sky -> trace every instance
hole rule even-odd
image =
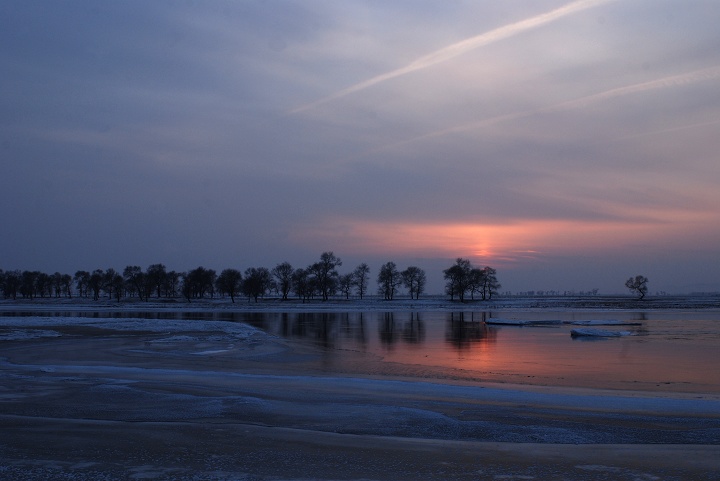
[[[303,268],[331,250],[342,260],[341,274],[367,262],[373,279],[384,262],[423,267],[428,275],[428,293],[442,292],[442,271],[461,256],[479,267],[494,266],[503,292],[537,290],[623,292],[625,279],[639,274],[648,277],[650,293],[720,291],[720,2],[713,0],[362,1],[344,0],[182,1],[11,0],[0,2],[0,268],[53,273],[163,263],[170,269],[271,267],[284,261]]]

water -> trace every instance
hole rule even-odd
[[[333,361],[338,369],[347,369],[342,360],[344,351],[359,351],[379,356],[385,365],[382,373],[405,375],[421,372],[427,375],[458,379],[609,388],[636,389],[660,388],[671,391],[720,392],[720,311],[660,311],[648,313],[607,311],[507,312],[488,312],[288,313],[254,315],[246,321],[270,333],[315,344],[335,354]],[[598,326],[602,329],[630,331],[632,335],[620,338],[592,339],[573,338],[570,333],[575,326],[565,324],[549,327],[491,326],[482,322],[489,317],[499,318],[572,321],[591,320],[615,320],[640,324],[632,326]]]
[[[682,392],[720,392],[720,310],[604,311],[529,311],[509,311],[447,312],[428,311],[370,312],[232,312],[222,311],[202,312],[182,311],[143,312],[111,311],[42,313],[43,316],[65,317],[178,319],[217,320],[248,323],[267,332],[319,348],[323,355],[323,369],[327,371],[418,377],[435,377],[465,381],[492,381],[536,384],[647,390],[654,389]],[[491,326],[482,322],[490,318],[575,321],[588,320],[616,320],[639,324],[631,326],[602,326],[601,329],[631,331],[628,337],[590,340],[570,337],[572,326],[568,324],[546,327]],[[37,316],[37,313],[5,312],[3,316]],[[357,353],[364,354],[363,361],[359,363]]]

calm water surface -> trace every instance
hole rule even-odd
[[[582,387],[647,388],[653,386],[678,391],[720,392],[720,311],[660,311],[648,313],[595,311],[569,312],[498,312],[483,312],[295,313],[254,315],[246,321],[270,333],[314,343],[342,357],[343,350],[363,351],[379,356],[387,363],[428,367],[447,376],[462,379],[478,379],[541,384],[558,384]],[[482,322],[489,318],[575,321],[586,320],[615,320],[640,324],[632,326],[598,326],[601,330],[630,331],[632,335],[619,338],[573,338],[570,334],[573,325],[543,327],[493,326]]]
[[[363,366],[349,366],[351,352],[365,352],[380,360],[383,374],[424,375],[457,379],[564,385],[582,387],[602,387],[720,393],[720,310],[621,311],[512,311],[474,312],[308,312],[59,312],[42,315],[97,317],[218,320],[248,323],[269,333],[318,346],[324,354],[325,367],[329,370],[363,372]],[[632,335],[619,338],[591,339],[571,338],[570,331],[577,326],[567,325],[539,327],[495,326],[485,324],[484,319],[492,318],[575,321],[586,320],[616,320],[640,324],[632,326],[598,326],[602,329],[631,331]],[[18,312],[1,315],[38,315]]]

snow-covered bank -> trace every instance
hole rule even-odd
[[[15,300],[6,299],[0,300],[0,311],[31,310],[35,311],[50,310],[129,310],[150,311],[154,310],[191,311],[225,310],[248,311],[262,310],[279,312],[306,311],[401,311],[413,310],[436,311],[477,311],[522,309],[527,310],[619,310],[720,309],[720,296],[673,296],[651,297],[641,300],[632,297],[614,296],[568,297],[496,297],[491,300],[468,300],[464,302],[452,301],[446,296],[427,296],[417,300],[401,297],[389,301],[375,296],[362,299],[352,299],[332,298],[328,301],[314,300],[303,302],[296,299],[283,300],[275,298],[265,298],[255,302],[238,298],[234,304],[229,298],[200,299],[189,302],[181,298],[173,299],[152,299],[148,301],[126,300],[119,302],[106,299],[94,300],[83,298],[44,298],[28,300],[19,299]]]

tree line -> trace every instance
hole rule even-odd
[[[240,295],[257,302],[260,298],[273,293],[287,301],[292,294],[304,302],[314,299],[326,301],[331,297],[340,295],[347,299],[352,295],[362,299],[367,295],[370,278],[370,267],[364,262],[347,274],[340,274],[337,269],[343,262],[331,251],[322,253],[319,260],[305,267],[296,268],[287,262],[280,263],[271,269],[264,267],[251,267],[242,271],[230,268],[218,272],[201,266],[185,272],[169,271],[164,264],[152,264],[144,270],[139,266],[126,266],[121,273],[112,268],[89,271],[79,270],[74,275],[58,273],[49,274],[38,271],[0,270],[0,287],[6,299],[62,297],[70,298],[74,296],[96,300],[105,297],[119,301],[125,298],[135,298],[146,301],[152,298],[183,298],[188,301],[219,296],[229,296],[233,304]],[[451,298],[463,301],[469,292],[472,300],[477,293],[483,299],[490,299],[500,286],[496,278],[496,271],[490,267],[474,268],[467,259],[458,258],[453,266],[445,270],[446,292]],[[393,300],[403,286],[412,299],[418,299],[426,292],[426,272],[418,266],[411,266],[401,271],[394,262],[387,262],[381,266],[376,279],[379,294],[386,300]]]

